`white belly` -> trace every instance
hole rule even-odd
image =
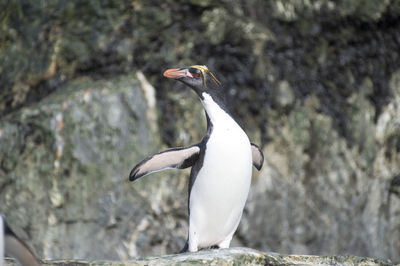
[[[199,248],[219,244],[234,233],[239,223],[248,194],[251,182],[252,164],[251,150],[249,141],[247,136],[241,128],[235,123],[228,124],[219,126],[215,126],[207,143],[203,165],[198,174],[191,191],[190,202],[190,226],[196,236]]]

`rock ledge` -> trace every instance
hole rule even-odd
[[[109,265],[113,266],[120,265],[130,266],[137,265],[397,265],[390,261],[370,258],[366,258],[348,255],[344,256],[323,256],[301,255],[286,255],[275,253],[267,253],[248,248],[232,248],[221,250],[205,250],[195,253],[191,253],[167,255],[156,257],[139,258],[125,262],[115,261],[95,261],[73,260],[45,260],[43,265]],[[5,265],[15,265],[13,260],[9,259]]]

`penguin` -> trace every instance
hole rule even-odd
[[[6,222],[3,216],[0,213],[0,265],[5,265],[4,259],[4,255],[10,256],[16,259],[21,265],[26,266],[38,266],[42,265],[25,243],[20,239],[16,235],[11,229]]]
[[[1,214],[0,215],[0,266],[1,266],[5,265],[4,258],[5,245],[4,236],[5,231],[4,228],[4,220]]]
[[[233,235],[238,227],[249,192],[253,165],[258,171],[263,166],[264,155],[258,146],[250,142],[247,135],[234,119],[229,109],[226,98],[226,92],[219,81],[206,66],[197,65],[184,68],[175,68],[166,70],[163,75],[167,78],[179,81],[190,87],[198,95],[205,110],[207,125],[206,135],[199,143],[186,147],[171,148],[149,156],[135,166],[130,173],[129,180],[133,181],[148,174],[169,168],[182,169],[191,167],[189,182],[188,201],[189,224],[188,237],[185,245],[181,252],[195,252],[200,249],[212,247],[219,248],[229,248]]]

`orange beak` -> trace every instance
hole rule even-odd
[[[193,78],[192,74],[190,73],[188,69],[184,68],[176,68],[174,69],[169,69],[165,71],[163,75],[168,78],[177,79],[184,77],[191,77]]]

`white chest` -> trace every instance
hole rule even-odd
[[[233,118],[217,105],[208,94],[203,93],[204,98],[202,102],[211,121],[213,128],[206,146],[205,158],[203,164],[205,166],[204,171],[210,172],[210,176],[219,177],[214,182],[234,181],[236,177],[237,180],[240,184],[240,180],[249,175],[249,168],[251,176],[251,167],[252,163],[250,142],[246,134],[239,125],[235,122]]]
[[[251,182],[252,162],[250,143],[246,134],[234,120],[224,111],[215,104],[211,98],[204,97],[203,104],[213,125],[213,129],[206,145],[205,155],[202,167],[199,172],[191,191],[190,206],[190,226],[199,233],[199,244],[205,246],[222,241],[236,230],[238,224],[246,201]]]

